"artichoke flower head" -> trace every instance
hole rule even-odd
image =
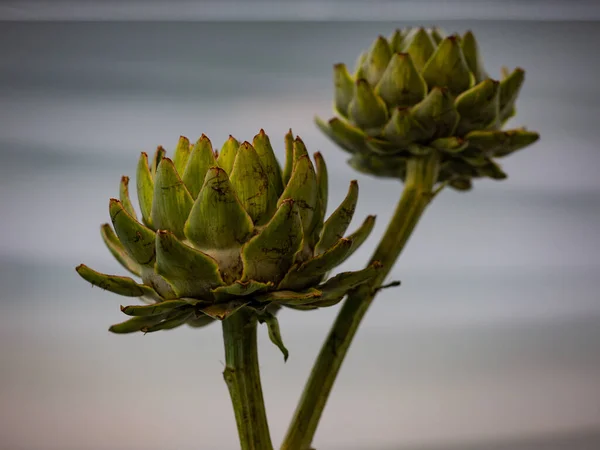
[[[289,132],[286,136],[286,164],[282,171],[267,136],[262,130],[251,143],[240,143],[230,136],[219,152],[214,152],[210,140],[204,135],[193,145],[184,137],[180,138],[171,160],[160,146],[151,161],[142,152],[137,169],[137,191],[141,216],[140,222],[129,198],[127,177],[121,178],[120,199],[111,199],[109,207],[112,225],[106,224],[101,227],[102,236],[110,251],[127,270],[141,279],[139,283],[128,277],[101,274],[81,264],[76,271],[91,284],[124,296],[139,297],[147,304],[121,307],[122,311],[133,318],[109,328],[115,333],[148,332],[173,328],[183,324],[202,326],[216,319],[223,320],[242,307],[252,308],[267,324],[274,324],[272,312],[282,305],[300,309],[311,309],[336,304],[351,289],[371,279],[380,266],[376,263],[361,271],[341,273],[325,281],[326,274],[350,256],[368,236],[374,226],[374,216],[369,216],[353,235],[343,237],[354,213],[358,194],[357,182],[351,182],[347,197],[325,222],[324,218],[327,205],[327,169],[320,153],[315,153],[316,171],[302,141]]]
[[[524,79],[524,71],[518,68],[511,72],[504,70],[502,81],[491,79],[484,70],[476,39],[472,33],[444,37],[442,30],[418,28],[395,31],[389,39],[381,36],[359,57],[355,73],[351,75],[344,64],[334,65],[335,109],[340,116],[325,122],[317,118],[320,129],[342,148],[353,155],[349,162],[355,169],[372,175],[404,179],[407,158],[439,152],[442,157],[438,179],[459,190],[469,190],[473,178],[487,177],[501,179],[507,177],[495,160],[531,144],[539,138],[538,134],[523,128],[505,131],[501,130],[504,123],[515,114],[515,103]]]

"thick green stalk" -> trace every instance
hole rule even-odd
[[[282,446],[281,450],[309,450],[326,403],[338,373],[354,336],[377,292],[377,288],[384,281],[404,247],[417,223],[431,199],[438,171],[439,159],[437,153],[423,158],[415,158],[407,161],[407,174],[403,192],[390,223],[370,262],[380,261],[384,266],[375,279],[368,285],[363,285],[347,297],[321,349],[306,385]]]
[[[252,312],[242,309],[222,322],[225,349],[226,365],[223,375],[229,390],[235,414],[240,442],[242,450],[273,450],[270,436],[264,403],[260,378],[257,347],[257,318]]]

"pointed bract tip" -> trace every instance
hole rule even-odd
[[[354,179],[350,181],[350,185],[353,186],[359,187],[358,186],[358,181],[355,179]]]
[[[266,134],[263,128],[261,128],[258,134],[258,135],[263,136],[267,135]]]

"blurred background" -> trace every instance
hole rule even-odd
[[[431,205],[390,278],[402,280],[402,288],[383,290],[364,322],[335,387],[314,443],[319,450],[400,449],[408,450],[479,449],[600,449],[600,227],[599,74],[600,8],[596,1],[319,1],[158,2],[128,1],[3,1],[0,5],[0,356],[0,449],[30,450],[236,449],[235,423],[222,374],[224,359],[219,325],[202,330],[183,329],[147,335],[114,336],[106,329],[123,318],[118,308],[124,299],[91,286],[77,276],[73,267],[83,262],[100,271],[123,274],[102,243],[98,226],[108,220],[108,197],[117,196],[120,175],[134,176],[139,151],[152,152],[159,143],[172,150],[181,134],[195,140],[205,132],[218,147],[230,134],[248,141],[263,127],[283,160],[283,135],[290,127],[303,138],[310,150],[324,153],[330,172],[330,206],[341,202],[351,178],[359,179],[361,193],[354,228],[370,213],[378,214],[378,224],[370,240],[342,269],[361,268],[383,231],[402,185],[357,174],[345,164],[346,156],[318,132],[312,122],[314,114],[330,117],[332,99],[331,66],[338,61],[350,64],[380,34],[389,35],[397,26],[440,25],[449,32],[475,30],[488,72],[498,77],[502,65],[524,67],[528,74],[512,124],[541,132],[540,143],[505,160],[508,181],[479,181],[468,195],[446,191]],[[280,443],[317,351],[338,307],[307,313],[285,310],[279,315],[283,336],[291,355],[287,364],[260,329],[262,375],[274,442]]]

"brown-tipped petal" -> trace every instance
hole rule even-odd
[[[230,181],[240,202],[251,217],[255,225],[262,225],[268,222],[272,215],[276,206],[278,195],[270,184],[268,175],[264,168],[256,151],[250,143],[245,142],[240,146],[230,177]]]
[[[388,114],[387,107],[383,99],[376,95],[373,89],[366,79],[358,79],[355,84],[354,97],[349,106],[349,116],[352,122],[362,128],[367,129],[368,132],[384,125],[388,118]],[[377,133],[377,131],[372,132]]]
[[[139,277],[142,271],[140,264],[132,258],[121,243],[109,224],[104,224],[101,228],[101,233],[103,240],[111,253],[119,262],[122,266],[133,274]]]
[[[194,201],[177,171],[172,161],[167,158],[163,158],[157,170],[154,186],[154,195],[152,209],[152,222],[156,229],[168,230],[174,233],[178,238],[184,238],[184,226],[189,215]]]
[[[196,199],[204,182],[206,175],[210,167],[215,167],[217,163],[211,143],[207,136],[203,135],[198,140],[193,147],[183,174],[182,179],[193,199]]]
[[[422,75],[430,89],[437,87],[447,87],[455,96],[471,87],[471,74],[463,55],[459,40],[456,36],[449,36],[442,41],[428,62],[423,69]]]
[[[77,273],[85,280],[94,285],[119,295],[130,297],[139,297],[146,296],[151,297],[156,295],[153,289],[147,286],[135,282],[132,278],[120,276],[104,274],[93,270],[81,263],[76,269]]]
[[[379,36],[369,50],[368,55],[362,66],[363,75],[371,85],[376,85],[379,81],[387,66],[392,56],[392,51],[386,38],[382,36]]]
[[[142,219],[145,225],[152,228],[151,218],[151,214],[154,186],[153,176],[150,170],[147,154],[142,152],[138,162],[136,178],[136,185],[140,210],[142,215]]]
[[[348,107],[353,96],[354,88],[354,81],[344,64],[336,64],[333,71],[334,91],[334,102],[335,108],[343,117],[348,117]]]
[[[344,150],[350,153],[355,153],[360,152],[366,149],[365,144],[365,140],[367,137],[360,129],[349,124],[337,118],[334,118],[326,122],[317,117],[315,119],[315,123],[323,133]]]
[[[405,107],[412,106],[423,100],[427,92],[427,85],[424,80],[415,67],[409,54],[405,53],[395,53],[375,89],[375,91],[385,102],[390,107]]]
[[[217,164],[230,176],[233,167],[240,144],[234,137],[230,135],[227,141],[223,145],[220,150],[217,160]]]
[[[464,92],[457,97],[455,104],[460,117],[456,132],[459,136],[463,136],[470,131],[477,129],[483,129],[494,126],[497,122],[499,118],[499,82],[490,79],[486,79],[472,88]]]
[[[421,72],[435,51],[435,44],[427,31],[423,28],[418,28],[410,31],[404,40],[402,52],[409,53],[416,68]]]
[[[175,167],[178,173],[181,175],[183,174],[187,164],[191,152],[190,143],[188,137],[180,136],[179,140],[174,152],[173,161]]]

